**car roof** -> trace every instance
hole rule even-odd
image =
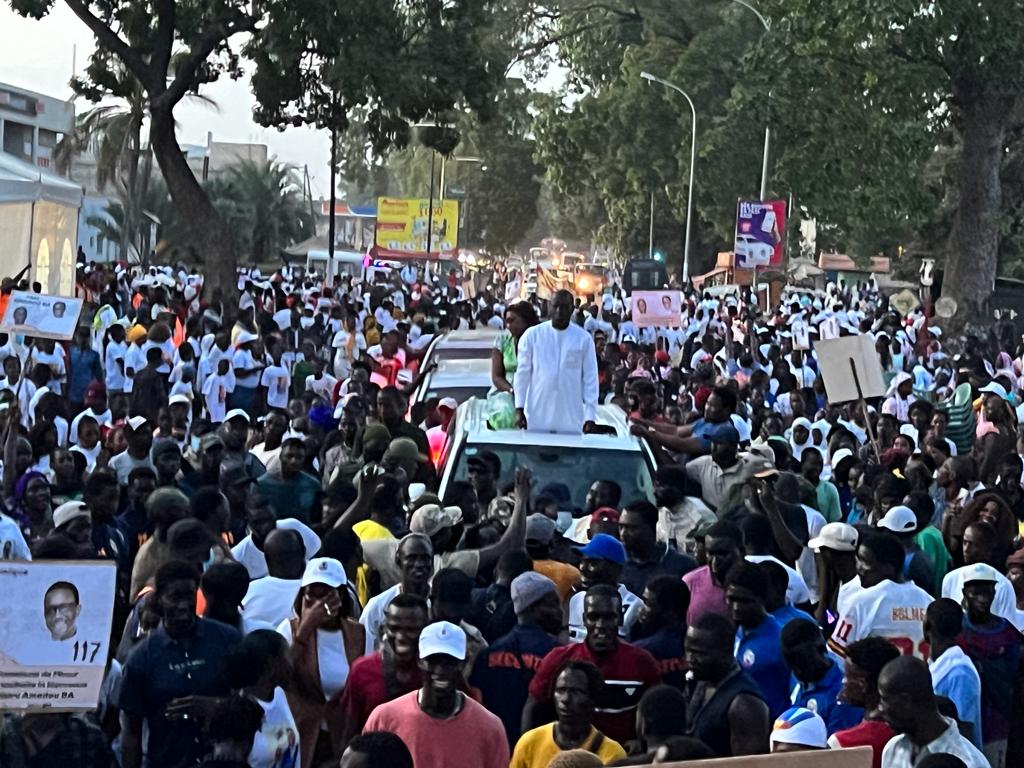
[[[492,346],[495,339],[501,330],[488,327],[474,330],[459,330],[451,331],[438,339],[437,346],[444,348]]]
[[[429,387],[446,386],[459,386],[476,387],[483,383],[489,385],[491,381],[491,360],[486,358],[478,359],[447,359],[439,361],[438,368],[430,373],[425,385]]]
[[[457,414],[457,427],[466,432],[466,442],[472,444],[506,444],[513,443],[539,446],[589,448],[607,450],[641,451],[641,442],[630,434],[627,415],[620,407],[611,405],[598,405],[597,410],[597,424],[616,428],[614,435],[585,435],[559,434],[514,430],[493,430],[487,424],[488,410],[486,400],[479,398],[473,398],[459,406]]]

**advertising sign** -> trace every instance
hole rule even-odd
[[[777,266],[782,263],[786,214],[786,202],[781,200],[760,202],[739,200],[737,210],[737,219],[734,248],[735,268],[750,269]]]
[[[84,300],[77,298],[39,294],[22,291],[13,291],[0,323],[0,330],[34,337],[61,340],[69,340],[73,339]]]
[[[97,706],[108,657],[117,566],[112,561],[98,562],[61,561],[52,563],[11,562],[0,563],[0,679],[0,711],[91,710]]]
[[[631,298],[631,313],[634,324],[638,327],[679,327],[681,323],[681,297],[679,291],[633,291]]]
[[[864,334],[819,341],[814,347],[829,402],[836,403],[855,401],[861,396],[867,399],[884,396],[886,391],[880,359],[874,347],[874,341],[870,335]],[[856,369],[856,381],[852,374]]]
[[[454,259],[457,255],[458,217],[458,202],[454,200],[435,200],[432,216],[428,199],[403,199],[378,197],[375,233],[376,257],[381,258],[428,258],[428,223],[434,232],[430,238],[430,258]]]

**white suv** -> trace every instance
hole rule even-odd
[[[491,451],[500,458],[502,470],[497,486],[502,488],[513,483],[515,467],[526,466],[533,471],[535,493],[549,483],[561,483],[568,487],[574,509],[584,509],[586,495],[592,483],[598,480],[615,481],[622,490],[622,502],[627,503],[640,497],[653,501],[653,476],[656,466],[654,455],[646,441],[630,435],[626,414],[616,406],[598,406],[598,425],[608,428],[608,434],[568,435],[518,430],[494,430],[487,425],[486,400],[473,398],[460,406],[449,428],[446,442],[439,461],[441,498],[452,481],[468,479],[468,460],[481,451]]]

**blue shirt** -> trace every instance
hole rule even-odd
[[[662,673],[663,682],[685,692],[686,688],[686,672],[688,668],[686,663],[684,650],[685,632],[685,626],[677,627],[664,627],[645,638],[634,641],[634,645],[647,651],[655,658]]]
[[[809,614],[791,605],[787,604],[771,612],[771,614],[779,623],[783,627],[790,621],[798,619],[808,621],[816,625],[817,621]]]
[[[229,650],[241,642],[241,636],[236,629],[216,621],[198,618],[194,633],[181,641],[173,640],[160,625],[129,653],[125,665],[119,705],[127,714],[144,718],[149,729],[146,754],[149,768],[184,768],[194,765],[204,754],[200,724],[195,719],[171,721],[166,718],[165,709],[172,700],[189,695],[224,696],[230,692],[225,672],[225,659]]]
[[[84,400],[85,391],[89,384],[94,380],[104,381],[104,375],[99,355],[96,351],[89,349],[84,350],[75,345],[70,348],[69,363],[68,387],[67,396],[70,401],[80,403]]]
[[[959,651],[963,656],[962,663],[949,666],[938,682],[934,684],[935,695],[949,698],[956,706],[959,720],[973,724],[969,740],[980,750],[983,742],[981,707],[981,686],[978,674],[963,664],[974,664],[958,646],[945,651],[942,656]],[[933,660],[930,666],[934,667],[939,660]]]
[[[830,655],[829,659],[831,663],[830,669],[821,680],[811,683],[803,683],[792,676],[791,702],[793,706],[803,707],[819,715],[825,722],[829,734],[855,726],[863,720],[863,709],[841,703],[838,699],[844,676],[842,667],[838,660]]]
[[[769,714],[772,721],[790,706],[789,687],[791,673],[783,658],[781,648],[781,625],[774,617],[769,615],[756,627],[748,630],[743,627],[737,627],[734,648],[734,655],[740,666],[761,688],[769,708]]]
[[[522,712],[527,700],[529,686],[539,665],[548,652],[558,645],[555,639],[535,624],[517,624],[510,632],[497,640],[478,655],[468,682],[480,691],[482,702],[487,709],[499,717],[503,723],[510,746],[514,746],[522,734],[521,724]]]

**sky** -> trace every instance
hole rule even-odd
[[[251,118],[254,101],[246,80],[233,81],[225,78],[203,89],[203,94],[216,101],[217,109],[186,101],[175,109],[179,142],[206,145],[208,131],[216,141],[267,144],[271,156],[300,168],[307,165],[314,195],[326,196],[329,189],[329,137],[326,132],[303,128],[290,128],[282,132],[256,125]],[[4,42],[0,47],[0,82],[66,100],[72,96],[69,84],[77,60],[77,71],[82,71],[94,46],[92,35],[77,17],[61,2],[54,3],[52,12],[40,22],[23,18],[14,12],[7,3],[0,0],[0,28]],[[76,103],[76,113],[85,112],[92,104],[81,98]]]

